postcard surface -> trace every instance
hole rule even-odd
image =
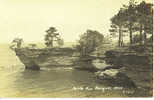
[[[153,4],[152,0],[0,0],[0,34],[1,32],[0,41],[0,98],[5,97],[24,97],[26,98],[31,97],[56,98],[54,97],[63,98],[75,98],[79,97],[83,98],[128,97],[153,97]]]

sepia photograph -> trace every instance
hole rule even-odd
[[[137,98],[140,97],[153,98],[153,8],[154,10],[153,0],[0,0],[0,98],[128,98],[133,97]]]

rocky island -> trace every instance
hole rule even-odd
[[[25,66],[25,69],[38,70],[40,70],[41,67],[58,67],[62,66],[64,67],[68,67],[73,65],[74,60],[78,58],[78,56],[73,56],[76,50],[72,48],[68,47],[60,47],[63,45],[63,41],[61,37],[57,32],[56,28],[52,27],[51,27],[46,31],[47,33],[45,37],[45,45],[48,47],[42,48],[38,48],[37,49],[36,44],[30,44],[30,47],[21,47],[22,45],[23,40],[19,38],[14,39],[12,42],[16,44],[10,46],[10,47],[16,54],[20,60]],[[58,47],[52,45],[55,43],[57,43]]]
[[[119,85],[117,86],[121,86],[129,88],[136,88],[136,94],[141,94],[144,92],[145,92],[144,96],[147,96],[152,95],[153,85],[153,78],[152,80],[153,74],[153,51],[152,44],[151,43],[146,45],[137,45],[126,47],[119,49],[115,49],[106,51],[104,60],[109,64],[112,65],[107,67],[107,66],[103,69],[95,73],[98,79],[103,81],[101,82],[103,82],[107,80],[111,82],[108,83]]]
[[[18,57],[23,64],[24,64],[26,69],[36,70],[40,70],[41,67],[58,67],[62,66],[64,67],[68,67],[73,65],[73,61],[78,57],[73,57],[74,50],[70,48],[60,48],[44,49],[31,49],[25,48],[21,48],[19,49],[15,49],[15,52]]]
[[[153,65],[152,59],[153,55],[152,44],[150,43],[145,44],[147,45],[135,45],[118,48],[116,47],[111,49],[111,48],[106,49],[104,48],[99,54],[97,51],[96,55],[89,55],[92,53],[86,54],[88,53],[83,53],[87,49],[83,48],[79,48],[84,50],[81,51],[83,52],[79,52],[77,48],[64,47],[42,48],[40,49],[23,47],[15,48],[13,49],[20,60],[25,66],[25,69],[35,70],[39,70],[44,67],[50,68],[57,67],[71,67],[80,70],[86,70],[94,72],[95,77],[96,75],[96,80],[102,84],[106,81],[109,86],[118,86],[126,88],[131,88],[136,89],[138,95],[139,91],[143,91],[148,94],[143,94],[146,96],[152,95],[152,79],[153,71],[152,73]]]
[[[150,3],[142,2],[138,4],[134,4],[132,0],[130,0],[130,4],[125,7],[120,9],[120,11],[111,18],[111,25],[109,30],[110,34],[109,36],[105,36],[101,33],[95,30],[88,29],[86,32],[81,35],[79,39],[74,46],[70,47],[63,47],[64,42],[60,35],[57,31],[55,27],[51,27],[46,31],[47,33],[44,38],[46,47],[42,48],[35,48],[35,44],[31,44],[31,48],[27,47],[21,47],[22,39],[15,39],[16,46],[11,46],[22,63],[25,65],[25,69],[35,70],[39,70],[43,67],[53,68],[54,67],[70,67],[76,70],[84,70],[92,72],[94,76],[94,80],[101,84],[106,84],[110,86],[117,86],[122,87],[128,89],[132,89],[135,91],[132,96],[152,96],[153,84],[153,29],[151,21],[153,16],[152,15],[153,9],[152,11],[152,6]],[[140,15],[140,14],[145,16],[145,21]],[[118,42],[113,40],[117,37]],[[54,43],[58,43],[58,46],[55,46]],[[143,8],[147,13],[143,12]],[[129,40],[127,41],[127,39],[129,35]]]
[[[0,97],[152,97],[153,95],[153,11],[154,5],[152,0],[98,0],[70,0],[69,2],[57,0],[39,0],[39,2],[35,0],[24,0],[24,2],[9,2],[12,0],[7,0],[7,2],[0,3],[0,8],[2,8],[1,21],[0,25],[1,25],[0,31],[3,34],[0,41],[0,74]],[[9,44],[10,38],[12,42]]]

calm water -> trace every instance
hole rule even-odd
[[[103,92],[99,90],[89,90],[91,89],[90,88],[101,87],[105,87],[101,84],[97,83],[92,72],[76,70],[71,68],[52,68],[48,69],[44,68],[43,67],[41,71],[36,71],[24,70],[24,66],[15,55],[16,54],[12,51],[6,46],[2,45],[1,47],[0,45],[0,97],[90,97],[109,96],[124,96],[117,92],[113,94],[112,91],[110,95],[110,93]],[[85,88],[88,87],[90,89],[85,90],[81,90],[79,88],[81,87]],[[77,89],[78,87],[78,90],[74,90]]]

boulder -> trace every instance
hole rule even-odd
[[[102,81],[103,82],[107,81],[107,84],[113,86],[121,86],[127,88],[136,88],[136,86],[134,82],[125,74],[121,72],[121,69],[108,69],[104,71],[101,71],[95,72],[95,74],[97,78],[98,79]]]
[[[103,60],[99,59],[96,59],[92,60],[92,65],[97,68],[97,69],[102,70],[110,66],[109,64],[105,64],[107,63]]]
[[[117,74],[119,71],[120,70],[114,69],[110,69],[103,71],[99,71],[95,73],[95,75],[102,79],[104,79],[115,78]]]

